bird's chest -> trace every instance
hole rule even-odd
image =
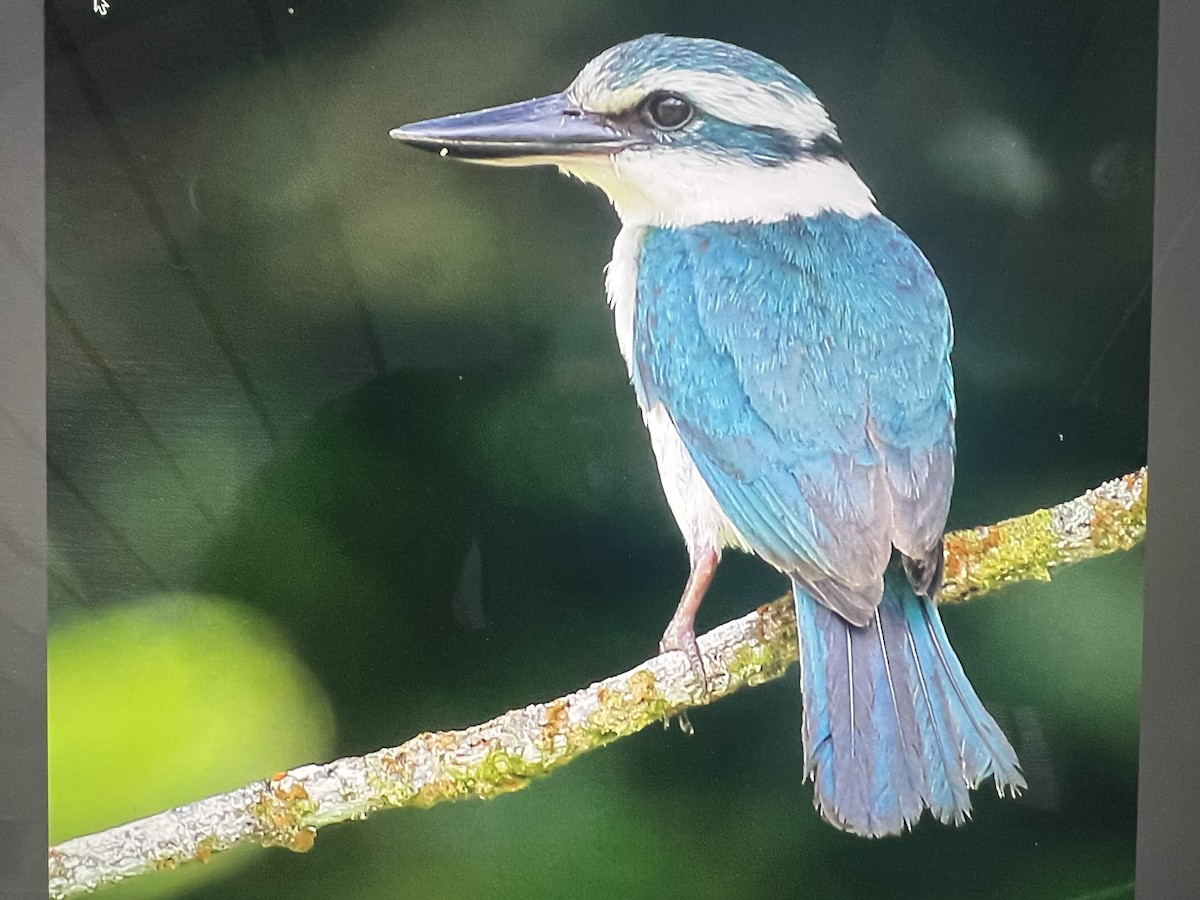
[[[614,244],[613,255],[606,272],[606,287],[610,306],[613,312],[618,346],[632,378],[633,372],[633,344],[640,248],[645,228],[626,226],[619,234]]]
[[[634,353],[639,267],[641,260],[641,244],[646,228],[626,226],[618,236],[606,275],[606,285],[619,347],[627,366],[650,438],[666,499],[693,558],[703,552],[729,546],[747,550],[748,545],[729,521],[697,469],[668,411],[663,405],[648,398],[640,386]]]

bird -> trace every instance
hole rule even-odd
[[[391,130],[391,138],[443,156],[492,165],[551,166],[603,190],[622,222],[604,278],[619,347],[649,436],[666,500],[687,545],[690,573],[659,649],[684,652],[691,670],[704,679],[694,620],[725,548],[752,552],[791,579],[799,641],[804,779],[812,781],[814,807],[840,830],[872,838],[904,833],[928,811],[940,823],[961,824],[971,817],[971,791],[990,777],[1000,796],[1017,794],[1027,786],[1012,746],[971,685],[947,637],[935,603],[944,577],[943,537],[954,476],[956,411],[951,360],[953,329],[946,293],[927,258],[883,212],[849,160],[832,119],[811,88],[782,65],[745,48],[715,40],[651,34],[610,47],[586,64],[566,90],[530,100],[417,122]]]

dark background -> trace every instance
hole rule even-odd
[[[61,839],[230,787],[296,763],[393,744],[420,730],[462,726],[629,667],[651,653],[686,576],[685,552],[664,504],[603,300],[602,270],[617,225],[602,198],[549,172],[479,170],[402,150],[385,133],[405,121],[559,90],[590,55],[652,29],[732,40],[780,60],[818,91],[882,208],[922,246],[945,283],[956,319],[960,455],[952,527],[987,522],[1061,500],[1145,461],[1156,9],[1149,3],[770,3],[754,6],[516,2],[473,7],[360,3],[113,3],[104,18],[77,2],[47,8],[47,99],[52,838]],[[1141,584],[1141,556],[1133,553],[1064,571],[1052,584],[1019,586],[944,616],[978,691],[1014,739],[1032,786],[1020,802],[980,794],[975,822],[958,831],[925,823],[907,838],[866,843],[821,824],[800,781],[798,686],[787,679],[695,713],[695,737],[652,731],[584,759],[522,793],[494,802],[388,814],[325,832],[307,858],[261,852],[113,892],[189,890],[198,897],[743,895],[1117,897],[1132,893]],[[700,621],[711,626],[775,595],[783,586],[765,564],[730,555]]]

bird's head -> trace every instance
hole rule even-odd
[[[391,136],[419,148],[479,163],[510,165],[553,165],[604,190],[626,224],[687,225],[708,221],[772,221],[831,209],[860,217],[874,211],[872,195],[843,157],[835,127],[814,92],[782,66],[746,49],[713,40],[650,35],[612,47],[588,63],[564,92],[519,103],[414,123],[392,130]]]

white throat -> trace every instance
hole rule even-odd
[[[687,227],[711,221],[770,222],[832,210],[857,219],[878,213],[871,192],[850,165],[842,160],[814,157],[769,167],[734,159],[717,160],[693,150],[672,149],[669,161],[662,152],[631,148],[614,155],[574,159],[559,166],[569,174],[600,187],[606,193],[626,226]]]

